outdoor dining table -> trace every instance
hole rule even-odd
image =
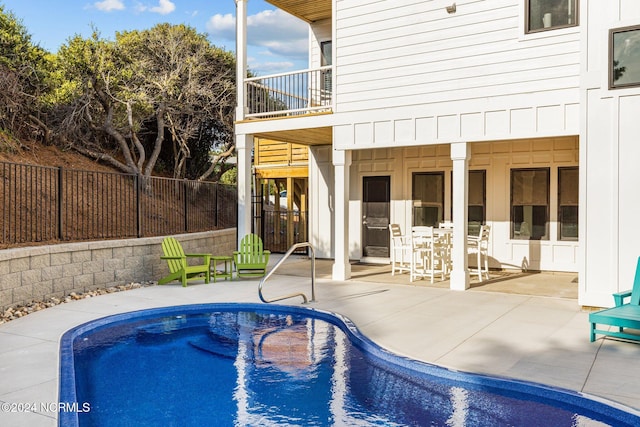
[[[411,282],[416,277],[420,277],[429,276],[433,284],[436,273],[443,281],[449,273],[451,268],[451,241],[452,229],[426,226],[414,226],[412,229],[412,247]]]

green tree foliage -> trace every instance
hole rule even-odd
[[[53,73],[53,56],[38,46],[33,44],[30,36],[25,28],[11,12],[5,12],[4,7],[0,5],[0,127],[18,138],[28,138],[48,142],[50,137],[44,117],[48,107],[47,98],[55,86],[55,77]]]
[[[27,30],[15,17],[0,6],[0,129],[17,137],[56,142],[130,173],[140,173],[149,177],[159,165],[164,171],[172,171],[174,177],[206,179],[212,176],[217,178],[228,169],[224,161],[234,152],[233,121],[235,105],[235,61],[232,54],[210,44],[206,36],[185,25],[161,24],[147,30],[116,33],[114,40],[103,39],[97,30],[88,38],[74,36],[54,55],[33,44]]]
[[[229,184],[233,185],[237,184],[237,167],[236,169],[235,167],[228,170],[220,176],[220,178],[219,182],[223,184]]]
[[[184,25],[160,24],[148,30],[117,33],[114,41],[103,40],[97,32],[88,40],[77,36],[69,40],[58,52],[59,67],[68,83],[67,90],[61,93],[68,101],[59,105],[56,128],[66,144],[85,154],[107,162],[127,172],[151,175],[162,153],[166,168],[172,168],[174,177],[185,177],[189,171],[202,179],[233,151],[233,114],[235,103],[235,90],[234,59],[231,54],[211,45],[205,36]],[[220,156],[208,155],[214,148],[224,154]],[[194,167],[187,168],[189,158]]]

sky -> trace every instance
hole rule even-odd
[[[148,29],[159,23],[184,24],[191,26],[201,33],[207,33],[212,44],[235,53],[235,0],[0,0],[5,12],[12,12],[32,36],[32,42],[53,53],[71,37],[77,34],[87,39],[96,28],[104,39],[114,39],[115,33],[120,31]],[[308,68],[307,44],[308,26],[303,22],[261,0],[248,0],[248,27],[247,31],[248,47],[248,67],[254,74],[263,75]]]

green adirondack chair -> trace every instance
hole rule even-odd
[[[638,331],[640,328],[640,257],[638,257],[633,286],[631,290],[613,294],[615,306],[611,308],[589,314],[589,320],[591,325],[590,332],[590,342],[596,341],[596,334],[598,334],[640,342],[640,334],[636,333],[627,332],[626,328]],[[597,324],[610,326],[615,328],[599,329]]]
[[[181,281],[183,287],[187,287],[187,281],[198,280],[204,273],[205,283],[210,283],[210,262],[211,254],[185,254],[181,245],[174,237],[166,237],[162,243],[162,247],[164,255],[160,258],[167,260],[170,274],[158,281],[158,284],[165,284],[177,280]],[[203,258],[203,264],[189,265],[188,258]]]
[[[263,277],[266,273],[266,269],[271,251],[263,249],[263,243],[259,236],[252,234],[248,234],[241,239],[239,250],[233,253],[234,262],[236,266],[237,277]]]

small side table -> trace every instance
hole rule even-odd
[[[232,280],[233,278],[233,258],[230,256],[212,256],[211,259],[213,262],[213,271],[212,273],[214,284],[217,280],[217,278],[221,278]],[[222,263],[220,265],[223,269],[222,271],[218,271],[218,262]]]

